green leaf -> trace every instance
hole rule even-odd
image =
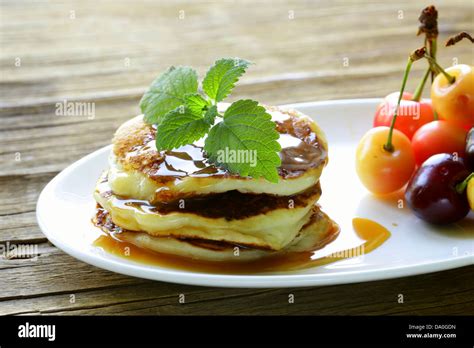
[[[216,116],[218,115],[217,107],[218,106],[214,105],[210,107],[209,107],[204,116],[204,120],[211,126],[214,124]]]
[[[250,62],[237,58],[227,58],[223,59],[217,60],[207,73],[203,81],[203,90],[209,97],[217,102],[221,101],[229,95],[238,79],[244,74]]]
[[[191,144],[202,137],[208,132],[210,125],[204,121],[202,114],[193,113],[192,110],[186,107],[181,106],[165,115],[157,126],[156,143],[157,150],[170,150],[186,144]]]
[[[279,178],[277,168],[280,166],[281,162],[278,152],[282,149],[278,142],[279,134],[275,128],[275,123],[271,121],[271,117],[262,106],[258,106],[258,102],[251,100],[239,100],[231,105],[224,114],[223,121],[212,127],[206,139],[204,148],[211,160],[223,166],[233,173],[237,173],[242,176],[250,176],[256,178],[263,177],[269,181],[277,183]],[[234,162],[229,156],[224,155],[226,148],[229,153],[238,154],[240,150],[241,155],[240,160],[236,154]],[[253,153],[257,162],[252,164],[249,160]],[[243,158],[248,160],[242,161]]]
[[[143,96],[140,102],[140,107],[144,116],[145,123],[153,124],[159,123],[161,118],[180,105],[185,104],[185,95],[197,92],[198,86],[197,74],[193,68],[182,66],[180,67],[171,67],[164,73],[154,80],[147,92]]]
[[[209,106],[209,102],[205,99],[198,93],[193,93],[195,94],[189,94],[185,96],[185,104],[193,113],[198,114],[202,114],[204,110],[205,109]]]

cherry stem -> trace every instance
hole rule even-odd
[[[420,101],[427,79],[430,74],[431,70],[431,67],[428,67],[422,79],[418,85],[415,91],[414,95],[412,99],[414,101]]]
[[[436,62],[437,44],[437,39],[435,38],[433,38],[428,40],[429,46],[429,54],[432,59]],[[431,75],[431,83],[433,83],[434,77],[434,73],[432,70]]]
[[[447,46],[445,47],[452,46],[466,38],[467,39],[473,43],[474,43],[474,39],[473,38],[469,33],[465,32],[460,32],[460,33],[448,39],[448,40],[445,45]]]
[[[430,50],[430,54],[432,58],[436,60],[437,48],[437,39],[435,38],[433,39],[431,39]]]
[[[437,63],[435,59],[428,55],[425,55],[425,57],[430,63],[435,70],[444,75],[450,84],[453,84],[455,81],[455,77],[450,75]]]
[[[462,194],[465,191],[469,181],[470,180],[474,177],[474,172],[473,172],[463,181],[455,186],[455,189],[458,194]]]
[[[393,152],[394,151],[394,147],[392,143],[393,130],[394,128],[395,122],[397,117],[400,104],[405,88],[408,77],[413,63],[413,58],[409,57],[406,67],[399,96],[398,99],[396,108],[392,119],[388,136],[387,142],[384,146],[384,149],[389,152]]]

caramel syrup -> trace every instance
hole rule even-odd
[[[286,253],[251,261],[230,261],[222,262],[197,260],[174,255],[170,255],[144,249],[119,239],[119,234],[109,233],[104,234],[94,241],[94,245],[101,248],[108,253],[144,264],[168,268],[204,273],[227,274],[254,274],[272,272],[292,271],[326,265],[338,261],[351,258],[358,255],[370,253],[384,243],[392,235],[385,227],[371,220],[360,218],[354,218],[352,222],[355,233],[364,241],[361,245],[339,251],[323,257],[315,258],[316,249],[311,251]],[[335,223],[326,240],[322,241],[321,245],[326,245],[336,238],[339,232],[339,228]]]

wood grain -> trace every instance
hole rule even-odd
[[[241,56],[255,62],[235,91],[234,98],[250,97],[268,104],[281,104],[305,101],[382,96],[398,89],[407,54],[422,44],[422,39],[416,36],[417,18],[423,4],[412,1],[185,1],[91,1],[32,2],[2,1],[0,7],[0,243],[32,244],[38,247],[39,257],[27,259],[0,259],[0,314],[144,314],[195,314],[394,314],[474,314],[474,266],[413,277],[349,285],[294,289],[227,289],[196,287],[147,281],[104,271],[71,258],[50,244],[37,226],[35,215],[36,200],[43,186],[66,166],[85,155],[109,143],[114,130],[124,121],[138,113],[138,100],[156,74],[170,65],[194,65],[201,76],[215,59],[224,56]],[[474,31],[474,7],[472,1],[435,1],[440,13],[440,41],[461,30]],[[95,102],[95,118],[55,116],[55,104],[64,100]],[[445,66],[457,61],[473,65],[473,46],[464,43],[449,49],[440,49],[439,59]],[[413,90],[424,69],[424,64],[415,64],[413,76],[407,87]],[[185,294],[185,304],[178,303],[179,294]],[[288,303],[289,293],[294,295],[295,303]],[[405,302],[398,303],[400,293]]]

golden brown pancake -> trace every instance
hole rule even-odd
[[[241,177],[209,162],[203,149],[205,139],[168,151],[157,151],[155,145],[156,127],[144,123],[142,114],[119,126],[113,140],[113,150],[109,159],[109,168],[99,180],[94,195],[99,207],[98,216],[104,216],[107,223],[98,225],[106,231],[121,231],[119,235],[122,240],[150,250],[205,260],[232,260],[235,247],[242,249],[240,260],[250,260],[285,252],[311,250],[328,241],[328,236],[334,232],[334,223],[315,205],[321,194],[319,178],[328,160],[327,154],[328,146],[325,136],[316,123],[306,116],[293,110],[285,111],[272,107],[266,107],[279,133],[281,165],[278,169],[279,183],[271,183],[261,178]],[[220,112],[224,112],[228,105],[219,105]]]
[[[298,233],[303,225],[309,220],[311,208],[321,195],[320,183],[298,194],[284,197],[265,194],[242,193],[236,190],[220,193],[189,197],[188,198],[152,204],[142,200],[136,200],[118,196],[113,193],[104,174],[97,186],[94,196],[97,202],[109,212],[114,223],[130,231],[142,231],[154,236],[172,236],[178,238],[189,238],[236,243],[262,249],[277,250],[284,248]]]
[[[316,250],[321,248],[336,238],[339,231],[334,222],[315,205],[312,209],[310,218],[290,244],[278,251],[272,251],[235,244],[223,242],[219,242],[193,238],[160,237],[150,235],[144,232],[137,232],[125,230],[119,227],[113,223],[108,212],[100,208],[94,223],[107,233],[112,235],[114,239],[130,243],[141,248],[161,253],[179,256],[198,260],[226,262],[230,261],[243,262],[261,259],[267,257],[279,256],[288,253],[297,253]]]

